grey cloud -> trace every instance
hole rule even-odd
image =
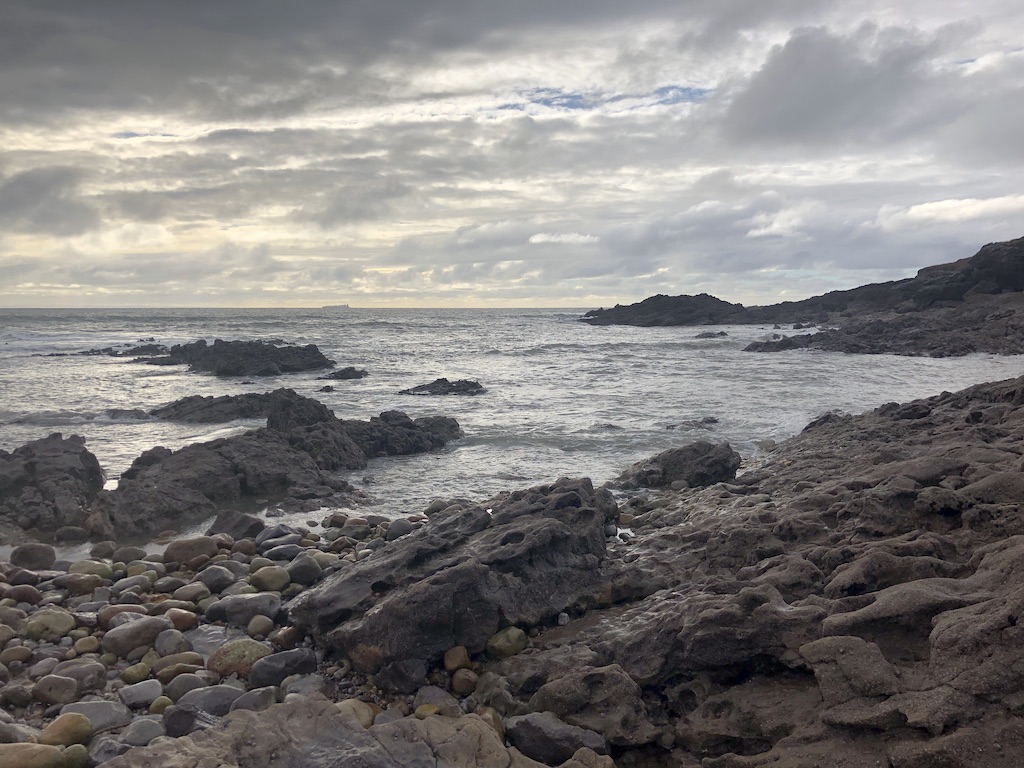
[[[63,236],[80,234],[96,227],[100,222],[95,206],[79,198],[79,185],[84,175],[79,169],[64,167],[43,167],[22,172],[0,180],[0,225],[15,231],[52,233]]]
[[[929,104],[937,74],[928,67],[941,50],[940,41],[907,30],[878,28],[865,24],[854,34],[843,37],[820,27],[795,30],[786,43],[773,49],[762,68],[733,96],[724,116],[723,132],[737,143],[822,145],[852,141],[858,143],[887,140],[913,133],[916,129],[934,124],[940,115],[948,119],[949,99]]]

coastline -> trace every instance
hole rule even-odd
[[[826,415],[777,447],[758,468],[706,487],[644,491],[617,508],[605,491],[571,480],[495,498],[482,506],[458,502],[390,530],[395,522],[348,518],[263,540],[203,537],[185,548],[211,547],[185,565],[154,555],[122,565],[100,557],[110,574],[65,574],[21,568],[5,569],[5,601],[40,592],[36,603],[4,602],[15,662],[0,697],[22,735],[50,721],[36,695],[44,659],[112,673],[86,696],[117,706],[127,688],[156,681],[157,634],[220,631],[266,659],[300,664],[257,696],[250,668],[233,679],[212,655],[188,656],[177,673],[198,676],[206,703],[248,695],[266,711],[192,716],[193,734],[161,739],[109,761],[112,767],[168,764],[186,755],[222,753],[243,766],[238,735],[280,734],[287,713],[289,748],[309,751],[324,735],[294,723],[296,717],[324,718],[369,756],[395,741],[439,755],[445,738],[465,730],[524,767],[530,740],[515,742],[518,729],[555,728],[582,752],[550,765],[605,765],[604,751],[619,765],[756,766],[786,760],[793,765],[874,766],[880,759],[900,768],[937,764],[1010,766],[1024,743],[1019,717],[1024,683],[1014,665],[1021,632],[1011,620],[1021,599],[1016,563],[1024,560],[1019,447],[1024,421],[1023,377],[854,415]],[[438,625],[438,603],[422,599],[455,562],[477,563],[481,593],[464,606],[466,618]],[[87,605],[97,589],[153,624],[148,639],[140,619],[89,624]],[[515,573],[527,585],[544,562],[543,594],[525,593],[513,615],[489,573]],[[37,614],[69,614],[75,623],[58,638],[19,639]],[[383,583],[378,570],[410,556],[428,564],[418,574]],[[130,721],[88,741],[108,745],[141,720],[161,720],[120,703]],[[510,653],[480,636],[489,621],[514,635]],[[145,679],[130,683],[124,677],[135,656],[153,663]],[[273,583],[298,560],[315,576]],[[161,590],[175,588],[211,592],[196,603]],[[345,594],[344,609],[310,612],[310,607]],[[267,635],[251,632],[257,614],[272,621]],[[466,659],[446,665],[450,651],[462,647]],[[130,631],[141,645],[117,644]],[[494,615],[473,606],[505,605]],[[260,615],[235,605],[259,604]]]

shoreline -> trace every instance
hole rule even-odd
[[[117,565],[76,565],[77,575],[6,568],[2,622],[12,634],[2,652],[14,658],[0,698],[17,733],[33,737],[64,705],[42,703],[36,687],[82,668],[92,670],[93,687],[75,682],[73,698],[93,698],[128,721],[111,732],[88,737],[89,749],[118,750],[116,730],[156,732],[165,719],[125,705],[122,692],[139,684],[164,693],[174,680],[153,678],[166,650],[181,654],[195,628],[237,635],[235,646],[269,661],[228,672],[219,659],[183,657],[176,675],[204,692],[165,706],[188,710],[193,734],[163,738],[108,762],[112,767],[168,764],[184,755],[241,748],[232,738],[280,732],[282,717],[326,718],[371,756],[389,739],[435,752],[454,731],[468,730],[521,765],[552,728],[576,748],[553,765],[635,764],[737,768],[788,760],[794,765],[874,766],[880,759],[900,768],[934,764],[1007,766],[1023,745],[1024,680],[1013,667],[1020,631],[1004,620],[1024,598],[1011,574],[1024,559],[1020,439],[1024,434],[1024,376],[849,416],[828,413],[779,446],[757,467],[706,487],[643,491],[619,504],[587,481],[568,480],[496,497],[485,504],[458,503],[406,522],[336,518],[308,531],[282,529],[268,539],[202,537],[178,549],[201,552],[183,568],[157,555]],[[475,596],[445,620],[432,597],[454,588],[454,563],[473,567],[465,583]],[[23,637],[36,614],[72,616],[73,626],[51,640]],[[295,724],[285,742],[302,752],[325,737]],[[97,595],[136,619],[88,619]],[[220,719],[244,695],[254,710]],[[152,662],[142,680],[124,674],[140,662]],[[289,674],[261,676],[276,663]],[[117,638],[135,633],[132,648]]]

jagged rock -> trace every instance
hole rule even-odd
[[[597,603],[604,589],[599,567],[605,553],[604,524],[618,513],[608,491],[595,491],[588,480],[562,480],[558,484],[517,492],[494,502],[492,507],[455,508],[435,516],[431,525],[402,537],[374,555],[334,574],[292,601],[289,611],[292,622],[322,642],[348,654],[357,668],[374,674],[391,663],[413,660],[434,661],[453,646],[464,645],[471,652],[482,652],[489,638],[505,624],[533,625],[577,603]]]
[[[397,394],[410,395],[434,396],[457,395],[477,395],[486,391],[480,383],[472,380],[462,380],[450,381],[446,378],[439,378],[429,384],[425,384],[402,390]]]
[[[616,479],[617,485],[622,488],[657,487],[668,486],[680,481],[692,488],[701,487],[731,480],[735,477],[742,458],[726,443],[714,444],[701,440],[679,448],[670,449],[634,465]]]
[[[338,370],[321,377],[316,377],[320,380],[351,380],[364,378],[368,375],[368,371],[349,366]]]
[[[54,531],[63,526],[78,526],[85,520],[88,508],[103,487],[104,477],[96,457],[86,449],[84,438],[74,435],[65,438],[59,433],[54,433],[45,438],[29,442],[10,452],[0,450],[0,517],[6,517],[23,528],[38,528],[45,531]]]
[[[550,766],[556,766],[570,759],[580,748],[587,748],[600,754],[607,753],[607,747],[604,737],[593,731],[567,724],[550,712],[539,712],[510,718],[505,723],[506,732],[512,745],[529,757]]]
[[[236,395],[227,395],[218,397],[195,395],[185,397],[167,405],[151,410],[148,415],[166,420],[196,423],[220,423],[240,419],[261,419],[266,417],[281,393],[289,390],[279,390],[269,393],[247,393]]]
[[[227,341],[216,339],[211,346],[204,339],[195,342],[171,347],[167,358],[151,358],[144,361],[153,364],[189,364],[190,370],[210,372],[221,377],[268,376],[334,367],[334,362],[325,357],[315,345],[293,346],[277,342],[259,341]]]

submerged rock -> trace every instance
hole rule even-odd
[[[479,382],[468,380],[462,380],[450,381],[446,378],[440,378],[428,384],[419,385],[399,392],[399,394],[410,395],[440,396],[449,395],[477,395],[486,391]]]

